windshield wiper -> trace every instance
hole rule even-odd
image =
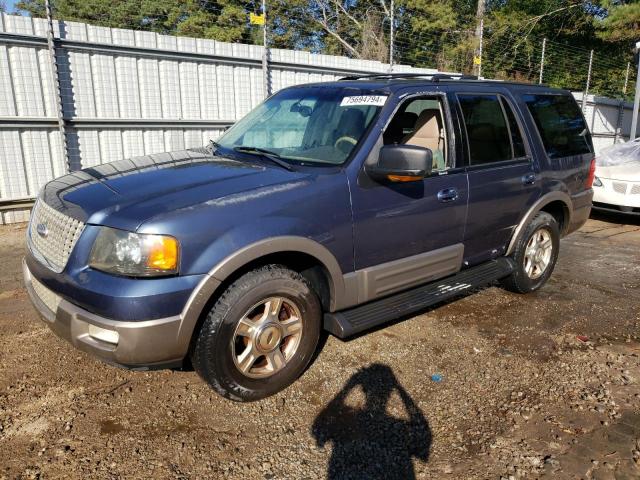
[[[217,142],[212,139],[209,140],[210,152],[213,156],[214,155],[220,146]]]
[[[279,154],[270,150],[257,147],[239,146],[238,147],[234,147],[234,151],[248,154],[259,155],[264,158],[268,159],[285,169],[289,171],[294,171],[290,164],[283,160]]]

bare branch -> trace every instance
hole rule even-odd
[[[385,0],[380,0],[380,3],[384,11],[386,16],[390,16],[390,10],[388,6],[387,5]]]
[[[358,28],[361,28],[361,23],[346,10],[342,4],[342,3],[337,0],[334,0],[335,5],[344,13],[344,15],[357,25]]]
[[[313,19],[316,23],[322,27],[327,33],[335,38],[342,45],[353,55],[357,58],[361,58],[360,53],[351,45],[338,33],[329,25],[329,21],[327,13],[327,5],[321,0],[316,0],[316,4],[318,5],[321,10],[322,14],[322,19],[314,18]]]

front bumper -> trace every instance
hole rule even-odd
[[[634,209],[640,209],[640,182],[635,182],[607,179],[609,178],[600,178],[602,186],[593,188],[594,192],[593,202],[598,204],[611,205],[613,206],[624,207],[630,211]]]
[[[167,368],[180,367],[186,354],[192,330],[185,328],[183,316],[179,316],[143,321],[118,321],[105,318],[94,314],[69,302],[46,287],[31,275],[27,263],[23,259],[23,272],[25,286],[33,304],[45,322],[53,332],[79,349],[93,355],[106,362],[134,369]],[[90,334],[90,325],[118,333],[117,344],[103,341]]]

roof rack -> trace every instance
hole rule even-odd
[[[341,81],[371,79],[390,79],[400,79],[423,78],[429,79],[433,82],[438,82],[442,80],[451,80],[455,79],[460,80],[478,80],[478,77],[474,75],[459,74],[429,73],[373,73],[371,74],[355,75],[347,76],[340,78]]]

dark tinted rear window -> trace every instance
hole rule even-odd
[[[474,165],[490,163],[512,159],[511,141],[507,124],[500,101],[496,95],[466,94],[460,94],[458,97],[462,111],[468,139],[470,164]]]
[[[589,153],[593,151],[590,135],[580,111],[573,97],[566,95],[541,95],[525,94],[523,98],[529,109],[540,133],[546,151],[550,158],[556,158]]]

